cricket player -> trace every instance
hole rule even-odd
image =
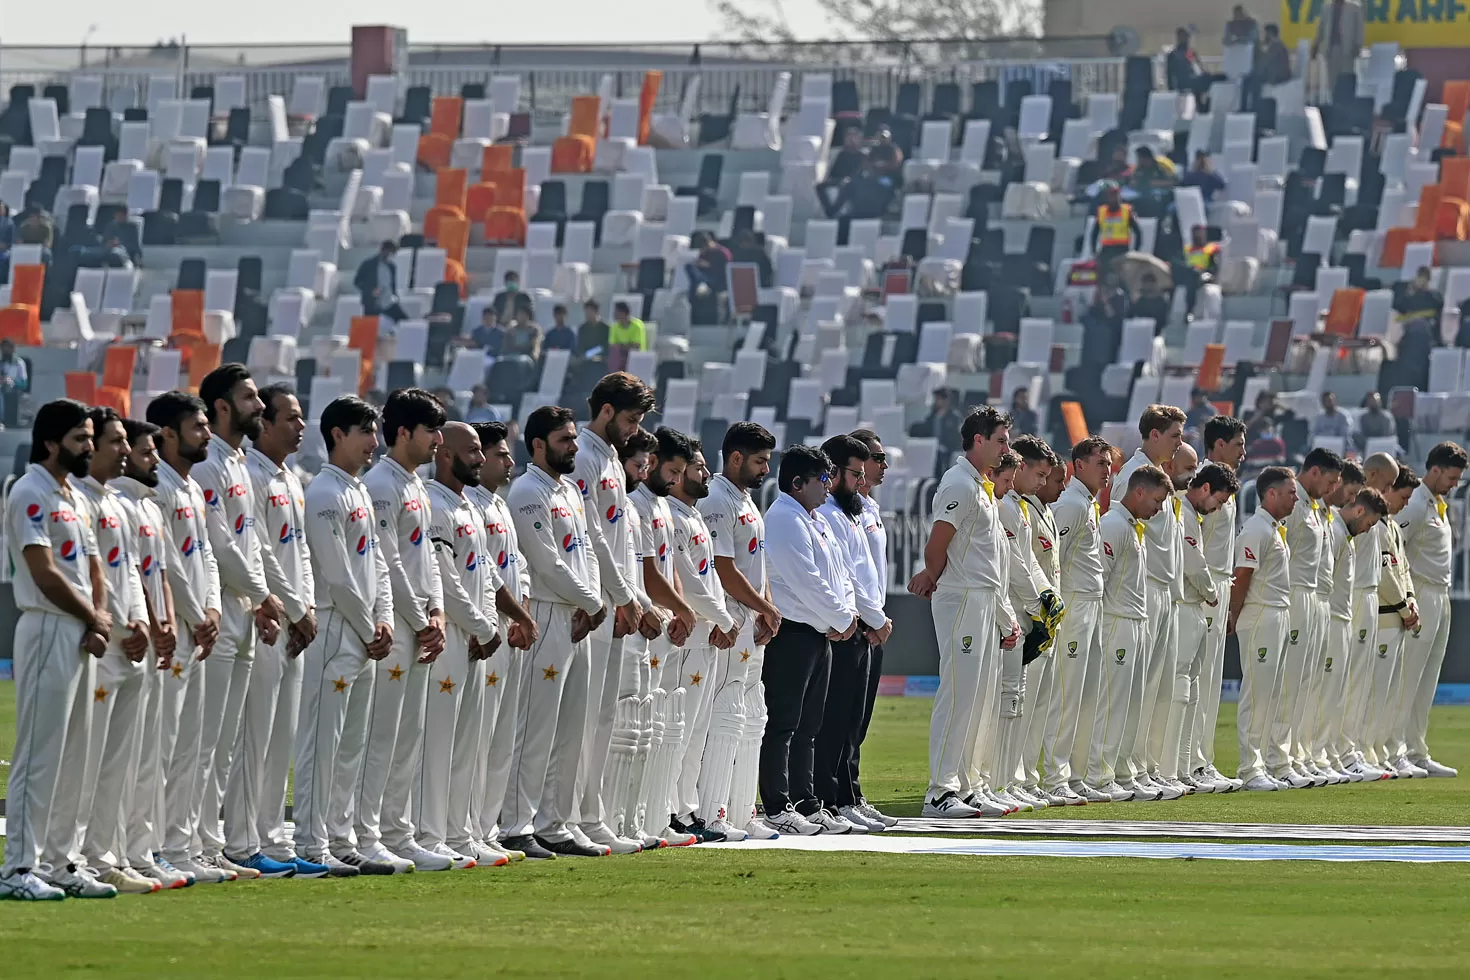
[[[1061,593],[1066,610],[1058,638],[1053,693],[1046,706],[1046,719],[1042,742],[1045,801],[1052,806],[1080,805],[1091,802],[1111,802],[1111,797],[1084,782],[1090,752],[1103,658],[1101,625],[1104,582],[1100,533],[1099,497],[1112,483],[1112,447],[1100,437],[1092,436],[1074,445],[1072,452],[1072,477],[1053,506],[1060,559]]]
[[[673,614],[664,634],[648,638],[648,677],[646,706],[640,709],[640,719],[645,719],[643,731],[648,748],[641,780],[629,798],[629,807],[634,799],[642,821],[633,829],[663,841],[666,846],[686,846],[700,841],[694,833],[674,829],[670,824],[677,752],[684,739],[684,692],[677,687],[663,687],[664,665],[677,662],[677,648],[689,640],[696,623],[693,609],[683,598],[679,578],[674,571],[673,523],[667,497],[675,486],[681,485],[694,451],[687,436],[667,427],[661,427],[655,433],[655,451],[647,480],[629,497],[639,513],[642,537],[644,588],[652,601]],[[626,675],[622,683],[623,696],[644,688],[640,663],[638,684]]]
[[[777,444],[773,435],[757,423],[744,421],[731,424],[723,438],[721,473],[711,480],[708,495],[698,502],[698,510],[710,532],[716,574],[725,593],[726,607],[736,622],[736,641],[719,655],[711,708],[711,721],[698,781],[699,817],[706,829],[732,840],[773,838],[778,834],[755,816],[754,805],[758,776],[759,749],[767,719],[761,677],[765,646],[780,627],[780,613],[769,599],[763,519],[751,496],[769,476],[770,458]]]
[[[992,779],[1000,768],[1000,686],[1003,682],[1004,664],[1002,660],[997,670],[997,686],[994,709],[983,714],[972,741],[970,753],[970,783],[977,789],[965,800],[979,810],[981,816],[1008,815],[1021,809],[1017,800],[1002,797],[997,789],[999,782],[992,784]],[[983,474],[990,484],[988,491],[998,505],[1013,489],[1015,476],[1021,464],[1020,456],[1009,449],[994,468]],[[1012,539],[1005,537],[1002,523],[1002,552],[1000,566],[1001,591],[1009,603],[1012,545]],[[1002,647],[1002,656],[1008,651]]]
[[[636,573],[626,514],[630,509],[619,451],[640,427],[644,414],[655,407],[655,393],[645,382],[623,371],[602,377],[589,395],[590,420],[579,431],[574,480],[582,494],[591,548],[597,559],[605,601],[615,613],[591,636],[589,686],[581,763],[576,777],[577,823],[579,834],[619,855],[642,851],[641,841],[619,836],[607,825],[602,789],[611,744],[626,637],[637,632],[645,610],[632,583]]]
[[[1041,786],[1040,762],[1048,709],[1055,690],[1057,667],[1056,636],[1052,635],[1050,647],[1026,666],[1025,680],[1031,692],[1027,697],[1031,707],[1023,716],[1021,739],[1022,751],[1018,786],[1037,810],[1051,805]],[[1033,530],[1031,548],[1046,587],[1060,597],[1060,555],[1058,527],[1052,507],[1061,497],[1067,478],[1067,467],[1053,451],[1051,458],[1051,468],[1045,480],[1035,493],[1023,498],[1030,508]]]
[[[1293,789],[1327,785],[1328,777],[1320,772],[1312,772],[1308,750],[1300,736],[1310,677],[1319,672],[1325,648],[1326,612],[1319,599],[1319,577],[1331,576],[1328,513],[1324,498],[1334,491],[1341,478],[1342,460],[1336,453],[1321,447],[1309,451],[1299,471],[1297,503],[1286,521],[1286,542],[1291,555],[1292,608],[1289,619],[1288,638],[1270,737],[1289,759],[1285,768],[1271,773],[1274,778],[1289,783]]]
[[[157,504],[159,458],[155,441],[159,436],[158,427],[141,420],[124,419],[124,426],[131,451],[124,461],[123,475],[110,482],[122,493],[118,500],[122,507],[149,618],[151,654],[144,660],[144,700],[139,725],[139,750],[136,779],[126,816],[126,856],[131,869],[158,882],[164,889],[188,886],[189,878],[178,871],[164,868],[155,856],[162,848],[164,686],[177,648],[177,621],[166,571],[169,558],[165,540],[165,519]]]
[[[258,391],[263,405],[260,433],[245,456],[253,493],[254,528],[259,542],[259,554],[268,587],[283,605],[283,626],[275,642],[259,646],[245,703],[247,712],[260,715],[243,725],[226,794],[239,797],[252,788],[258,789],[258,800],[237,799],[235,807],[255,814],[255,821],[231,826],[241,836],[226,841],[226,855],[239,864],[266,866],[255,855],[295,869],[295,878],[321,878],[332,870],[298,856],[285,824],[285,805],[300,707],[302,672],[301,654],[316,636],[315,587],[305,535],[305,493],[299,478],[286,460],[301,447],[306,424],[300,403],[290,385],[272,384]],[[263,745],[253,740],[269,734]]]
[[[1149,523],[1160,513],[1172,511],[1168,504],[1172,482],[1166,471],[1150,462],[1134,466],[1126,481],[1117,485],[1127,488],[1121,502],[1115,499],[1100,523],[1099,533],[1103,568],[1102,649],[1097,706],[1086,783],[1115,801],[1158,799],[1156,789],[1133,781],[1129,786],[1122,786],[1115,777],[1128,772],[1127,720],[1132,716],[1131,702],[1145,693],[1144,658],[1151,638],[1147,626],[1152,588],[1147,579],[1150,548],[1147,538]]]
[[[312,557],[318,633],[303,655],[303,680],[296,742],[293,801],[297,853],[313,863],[354,868],[361,874],[395,874],[397,867],[365,858],[354,846],[352,812],[355,784],[363,766],[376,663],[388,657],[394,644],[392,592],[371,493],[357,476],[371,461],[377,445],[379,415],[374,407],[354,396],[341,396],[325,407],[319,420],[329,459],[306,489],[306,541]]]
[[[1201,790],[1190,777],[1190,743],[1186,726],[1193,723],[1188,706],[1198,705],[1201,680],[1210,652],[1209,619],[1219,613],[1221,596],[1202,550],[1203,521],[1231,499],[1240,489],[1234,473],[1220,464],[1208,463],[1191,474],[1176,494],[1181,503],[1181,569],[1184,597],[1177,605],[1179,647],[1168,721],[1165,733],[1161,777],[1170,790],[1182,788],[1191,793]],[[1194,456],[1193,450],[1183,445],[1179,452]],[[1213,793],[1214,785],[1209,783],[1203,791]],[[1176,489],[1183,477],[1175,477]]]
[[[506,847],[525,851],[532,841],[557,855],[596,857],[610,853],[609,847],[580,842],[574,832],[574,785],[581,754],[589,680],[589,636],[606,618],[597,559],[590,549],[584,508],[579,490],[570,479],[578,450],[573,412],[566,408],[547,406],[536,410],[528,417],[523,436],[533,461],[523,476],[512,484],[508,500],[520,545],[531,572],[531,609],[540,636],[532,647],[529,691],[522,695],[523,715],[517,720],[524,734],[517,741],[502,819]]]
[[[164,683],[161,752],[164,769],[160,865],[175,869],[202,884],[235,881],[238,873],[194,859],[203,790],[200,784],[202,763],[217,742],[218,718],[211,725],[206,716],[207,661],[218,638],[221,602],[218,570],[210,544],[202,489],[192,476],[194,466],[206,459],[210,451],[210,430],[203,401],[181,392],[166,392],[149,403],[146,420],[159,427],[158,507],[164,517],[164,535],[174,607],[178,622],[178,644]]]
[[[930,784],[922,814],[932,817],[975,817],[982,809],[966,801],[981,788],[970,785],[970,750],[984,719],[998,709],[1000,655],[1020,641],[1020,631],[1001,580],[1005,540],[991,486],[981,475],[998,464],[1009,446],[1010,417],[988,406],[971,411],[960,430],[964,456],[947,471],[937,490],[932,509],[936,517],[924,553],[924,566],[909,583],[909,592],[931,601],[940,655],[940,682],[929,727]]]
[[[1244,781],[1243,790],[1255,792],[1289,788],[1290,784],[1273,778],[1271,773],[1287,771],[1286,746],[1271,736],[1288,635],[1291,594],[1290,559],[1285,523],[1296,504],[1298,486],[1294,474],[1285,467],[1266,467],[1257,478],[1258,507],[1239,532],[1227,631],[1237,634],[1243,675],[1238,710],[1239,767],[1236,776]]]
[[[251,864],[233,861],[223,853],[227,838],[243,842],[258,819],[259,785],[250,785],[259,774],[258,766],[245,766],[236,778],[247,780],[227,801],[225,792],[242,726],[267,725],[267,731],[244,731],[244,743],[257,747],[268,743],[270,717],[244,708],[255,656],[257,632],[265,644],[275,643],[284,624],[280,600],[270,593],[264,574],[258,536],[254,529],[253,491],[241,444],[260,435],[263,407],[254,381],[243,364],[224,364],[206,376],[199,386],[212,432],[209,455],[192,471],[204,494],[206,523],[220,575],[222,614],[219,639],[206,663],[205,708],[206,742],[201,768],[201,816],[198,829],[203,861],[244,877],[285,876],[295,871],[262,855]],[[209,734],[217,725],[219,731],[211,749]],[[217,817],[223,805],[225,830]]]
[[[1378,648],[1379,590],[1383,575],[1382,546],[1387,520],[1380,520],[1370,529],[1354,537],[1355,592],[1352,634],[1353,651],[1349,658],[1349,673],[1343,723],[1343,741],[1351,758],[1347,773],[1361,781],[1374,781],[1386,778],[1397,778],[1397,771],[1388,771],[1370,763],[1367,726],[1375,675],[1379,666]],[[1387,506],[1400,470],[1397,462],[1387,453],[1369,455],[1362,465],[1364,484],[1382,496]]]
[[[1207,640],[1206,657],[1200,671],[1198,702],[1186,706],[1187,728],[1192,746],[1191,779],[1197,790],[1220,793],[1240,790],[1242,781],[1222,775],[1215,766],[1215,735],[1222,690],[1227,608],[1223,606],[1233,580],[1237,499],[1233,497],[1212,514],[1203,515],[1201,546],[1223,607],[1205,611]],[[1245,425],[1231,416],[1217,416],[1206,422],[1202,433],[1207,462],[1218,464],[1236,473],[1245,455]]]
[[[1136,703],[1130,700],[1128,717],[1124,731],[1124,764],[1117,774],[1119,785],[1133,792],[1136,800],[1160,799],[1167,790],[1150,775],[1158,772],[1171,693],[1164,680],[1175,676],[1178,642],[1174,602],[1182,596],[1179,569],[1178,539],[1180,532],[1179,506],[1171,499],[1148,523],[1146,543],[1149,613],[1146,619],[1146,643],[1138,664],[1143,678],[1142,696]],[[1153,463],[1172,477],[1173,458],[1182,441],[1185,414],[1174,406],[1150,405],[1138,422],[1143,444],[1118,472],[1116,482],[1125,487],[1134,469]]]
[[[831,643],[832,659],[822,724],[815,743],[815,788],[826,809],[850,825],[852,833],[883,832],[888,825],[857,810],[858,793],[852,779],[852,758],[858,744],[869,684],[869,650],[874,641],[885,642],[892,633],[892,624],[885,611],[886,591],[878,577],[862,526],[863,511],[862,492],[866,485],[865,465],[870,454],[865,442],[849,434],[829,438],[821,447],[833,463],[834,475],[827,499],[817,511],[829,529],[845,597],[855,605],[861,623],[850,639]]]
[[[1426,771],[1397,766],[1397,740],[1395,726],[1404,695],[1404,651],[1406,638],[1421,622],[1414,585],[1397,519],[1422,481],[1410,470],[1402,466],[1390,492],[1385,495],[1390,517],[1380,523],[1382,576],[1379,587],[1378,643],[1365,723],[1366,760],[1394,778],[1419,778],[1427,775]]]
[[[132,795],[138,782],[139,738],[146,697],[145,677],[153,665],[145,663],[149,645],[148,619],[135,559],[136,539],[131,535],[119,491],[107,482],[121,476],[130,448],[121,417],[112,408],[98,407],[89,411],[94,433],[94,449],[88,474],[79,481],[80,496],[88,516],[107,583],[107,606],[115,626],[105,654],[97,663],[79,825],[82,857],[98,879],[125,894],[148,894],[161,889],[161,883],[129,868],[126,814],[131,811]]]
[[[498,696],[487,692],[481,730],[480,763],[476,773],[476,787],[472,795],[472,818],[480,831],[479,843],[488,850],[503,853],[513,861],[554,858],[553,854],[531,841],[531,851],[507,848],[500,842],[500,817],[517,740],[521,694],[528,691],[531,658],[527,650],[507,643],[500,651],[500,662],[487,668],[486,686],[498,689]],[[514,525],[506,500],[498,492],[508,484],[515,465],[504,422],[490,422],[473,425],[485,459],[476,482],[466,483],[462,492],[480,514],[486,534],[486,554],[492,557],[504,586],[524,610],[530,602],[530,574],[519,548]],[[534,621],[529,639],[533,644],[537,638]]]
[[[42,405],[33,422],[30,467],[11,487],[6,504],[6,540],[12,568],[15,601],[20,613],[13,646],[18,730],[9,775],[5,860],[0,872],[0,897],[27,901],[116,897],[118,890],[78,868],[78,831],[91,712],[95,659],[105,656],[113,630],[123,633],[126,624],[115,623],[108,609],[106,583],[85,505],[71,481],[87,476],[94,450],[92,422],[86,405],[65,398]]]
[[[1450,623],[1448,592],[1452,580],[1453,538],[1445,497],[1458,486],[1467,465],[1467,451],[1453,442],[1442,442],[1430,450],[1426,460],[1426,473],[1398,518],[1422,621],[1406,640],[1404,650],[1404,699],[1395,720],[1395,737],[1402,744],[1394,763],[1399,772],[1421,770],[1431,777],[1455,777],[1458,771],[1432,759],[1426,739],[1429,715],[1448,643]]]
[[[433,871],[474,867],[474,857],[455,852],[444,843],[443,811],[436,803],[431,812],[436,822],[432,832],[422,825],[427,814],[419,804],[421,764],[428,725],[438,725],[436,750],[447,754],[456,718],[454,712],[429,712],[435,660],[444,652],[444,619],[439,567],[429,543],[430,499],[416,468],[431,462],[440,445],[445,416],[442,404],[424,389],[410,388],[393,391],[384,405],[383,426],[387,451],[361,480],[372,496],[382,551],[393,593],[394,645],[388,656],[375,664],[372,702],[368,719],[366,757],[356,786],[354,819],[357,842],[366,859],[394,867],[398,873],[412,870]]]
[[[1325,525],[1323,559],[1317,575],[1316,599],[1322,627],[1320,654],[1305,675],[1301,694],[1304,704],[1300,714],[1298,741],[1308,761],[1308,772],[1315,768],[1330,786],[1352,782],[1352,778],[1331,765],[1321,764],[1330,749],[1325,740],[1327,723],[1322,708],[1324,686],[1332,679],[1328,659],[1332,657],[1339,667],[1336,680],[1341,680],[1346,664],[1343,656],[1346,646],[1335,649],[1328,645],[1334,630],[1331,613],[1331,600],[1339,578],[1336,563],[1341,553],[1337,524],[1341,519],[1340,510],[1344,502],[1355,500],[1357,487],[1348,487],[1348,493],[1344,493],[1348,464],[1345,459],[1332,492],[1323,496],[1320,513]],[[1343,543],[1350,541],[1352,534],[1340,536]],[[1349,568],[1347,574],[1351,580],[1353,570]]]

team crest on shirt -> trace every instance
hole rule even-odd
[[[1250,548],[1248,546],[1244,548],[1244,555],[1248,560],[1255,561],[1256,557]]]
[[[1213,628],[1213,617],[1206,617],[1206,626],[1208,630]]]
[[[1115,653],[1115,662],[1122,665],[1126,659],[1126,649],[1118,649]]]
[[[1333,664],[1333,658],[1329,656],[1325,660],[1324,672],[1329,674],[1332,672]]]
[[[1113,558],[1114,556],[1111,546],[1108,542],[1103,542],[1103,550],[1105,555],[1109,558]]]
[[[1290,643],[1295,646],[1298,642],[1299,630],[1293,628],[1290,632]]]
[[[1075,659],[1077,655],[1078,641],[1070,641],[1068,644],[1068,655],[1069,659]]]
[[[962,637],[962,648],[967,651],[971,648],[973,639],[972,636],[967,635]]]
[[[1378,657],[1381,659],[1386,658],[1388,648],[1388,644],[1380,644],[1378,648]]]
[[[1360,629],[1358,633],[1358,637],[1360,644],[1366,641],[1367,629]]]
[[[1268,648],[1263,647],[1257,649],[1257,659],[1258,663],[1264,663],[1268,654]]]

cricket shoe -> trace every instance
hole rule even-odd
[[[39,869],[39,877],[48,884],[63,891],[68,898],[115,898],[119,890],[111,884],[102,882],[86,871],[79,869],[73,864],[69,864],[62,870]]]
[[[155,865],[165,871],[185,877],[186,887],[196,884],[196,877],[191,873],[186,872],[176,867],[160,856],[159,852],[154,852],[153,856]]]
[[[679,847],[690,846],[699,843],[699,837],[695,834],[680,830],[670,824],[660,835],[666,846],[673,847]]]
[[[822,833],[822,827],[808,819],[789,805],[785,809],[774,814],[767,813],[764,819],[769,826],[778,832],[800,836],[812,836]]]
[[[1123,802],[1133,799],[1135,790],[1125,788],[1115,780],[1097,787],[1098,792],[1106,794],[1112,802]]]
[[[1409,778],[1417,779],[1422,778],[1428,778],[1429,774],[1427,770],[1423,769],[1409,761],[1406,757],[1401,756],[1393,761],[1393,765],[1400,775]]]
[[[781,836],[778,831],[766,823],[763,818],[753,817],[743,829],[749,840],[768,840],[777,839]]]
[[[511,863],[523,862],[527,859],[525,853],[521,851],[504,847],[495,838],[486,838],[478,842],[484,847],[493,852],[505,855]]]
[[[293,858],[288,862],[294,866],[295,870],[293,878],[303,880],[314,880],[329,876],[332,870],[327,864],[314,862],[298,856]]]
[[[219,855],[205,855],[200,858],[201,863],[209,864],[221,870],[233,872],[239,880],[255,880],[263,877],[258,870],[233,862],[221,854]]]
[[[1088,800],[1073,791],[1066,785],[1053,788],[1044,788],[1040,791],[1043,797],[1050,806],[1055,807],[1086,805]]]
[[[1160,800],[1163,795],[1163,789],[1145,777],[1137,777],[1131,783],[1119,782],[1119,787],[1126,791],[1131,789],[1133,801],[1150,802]]]
[[[857,828],[862,827],[866,828],[866,832],[879,833],[886,831],[888,827],[882,820],[868,816],[859,805],[850,805],[839,808],[839,815],[855,826],[855,832],[859,832]]]
[[[1436,778],[1455,778],[1458,774],[1457,769],[1442,764],[1429,757],[1410,761],[1416,766],[1426,771],[1429,777]]]
[[[643,849],[643,845],[640,841],[616,835],[604,822],[583,826],[583,833],[593,844],[607,847],[611,854],[631,854],[640,853]]]
[[[631,839],[636,839],[641,843],[643,850],[647,851],[660,849],[668,846],[667,842],[662,838],[657,836],[651,835],[639,830],[636,837]]]
[[[1174,781],[1185,788],[1186,795],[1194,795],[1198,793],[1211,792],[1206,789],[1201,789],[1195,781],[1192,773],[1181,773]]]
[[[509,856],[501,852],[489,850],[477,841],[471,840],[463,846],[456,845],[454,849],[458,852],[473,858],[477,867],[500,867],[507,866],[510,862]]]
[[[191,875],[197,883],[221,883],[237,881],[238,876],[234,871],[224,869],[190,858],[177,862],[174,866],[178,871]]]
[[[556,857],[554,853],[542,846],[530,835],[514,835],[501,840],[502,845],[509,850],[518,850],[525,854],[527,860],[552,860]]]
[[[696,838],[698,843],[718,842],[717,838],[708,832],[704,821],[691,813],[684,818],[675,818],[671,820],[670,827],[677,832],[687,833],[692,835]]]
[[[1330,781],[1326,774],[1322,772],[1312,762],[1308,761],[1295,768],[1299,773],[1304,775],[1313,780],[1314,784],[1319,788],[1328,785]]]
[[[1080,797],[1087,803],[1091,804],[1098,803],[1109,803],[1114,802],[1112,795],[1099,789],[1084,781],[1079,780],[1068,784],[1068,790]]]
[[[988,818],[996,818],[1005,816],[1010,810],[981,791],[976,791],[962,801],[977,811],[978,816]]]
[[[1049,802],[1041,795],[1039,788],[1019,786],[1011,788],[1010,792],[1013,797],[1024,802],[1031,804],[1033,810],[1041,810],[1050,806]]]
[[[67,898],[67,893],[61,888],[51,885],[29,870],[19,870],[9,875],[0,877],[0,899],[10,899],[22,901],[59,901]]]
[[[593,841],[576,824],[569,824],[567,828],[572,839],[580,846],[600,851],[600,856],[609,856],[612,852],[610,847]]]
[[[979,792],[985,798],[1005,809],[1006,816],[1021,810],[1020,803],[1012,798],[1002,790],[998,790],[987,787]]]
[[[354,849],[334,854],[329,854],[327,863],[330,868],[334,867],[333,860],[350,868],[356,869],[359,875],[390,876],[396,872],[392,866],[367,859],[358,851]]]
[[[858,801],[857,807],[871,820],[881,821],[887,827],[892,827],[897,825],[899,818],[884,814],[864,798]]]
[[[584,846],[572,837],[558,841],[553,841],[537,836],[537,841],[546,849],[559,856],[576,857],[601,857],[606,856],[606,852],[603,848],[589,844]]]
[[[732,826],[720,816],[706,825],[706,831],[713,835],[719,835],[719,839],[723,842],[738,842],[746,840],[748,835],[744,830]]]
[[[853,832],[854,826],[840,816],[825,808],[821,808],[806,818],[812,823],[818,826],[820,834],[840,835]]]
[[[450,859],[452,868],[456,870],[465,870],[476,867],[475,858],[460,853],[442,842],[437,844],[431,849],[435,854]]]
[[[947,792],[940,799],[926,801],[922,810],[922,816],[930,818],[972,818],[980,815],[980,810],[959,799],[955,792]]]
[[[1205,768],[1206,773],[1217,785],[1217,792],[1233,792],[1241,790],[1243,786],[1243,781],[1237,778],[1227,777],[1220,773],[1213,764]],[[1219,788],[1223,785],[1223,789]]]
[[[414,841],[407,846],[396,851],[390,852],[400,859],[409,861],[417,871],[435,872],[451,870],[453,866],[452,860],[446,856],[442,856],[419,845]]]
[[[1163,780],[1154,781],[1161,791],[1160,801],[1172,801],[1182,798],[1188,794],[1184,786],[1176,781]]]
[[[297,868],[293,862],[284,862],[276,861],[258,852],[241,861],[234,861],[221,855],[218,861],[228,861],[236,869],[241,868],[255,872],[258,877],[268,879],[293,877],[297,872]]]
[[[1377,780],[1382,775],[1375,770],[1370,772],[1369,767],[1355,761],[1346,765],[1343,771],[1350,781],[1356,783]]]
[[[191,882],[185,875],[170,867],[166,867],[156,862],[138,867],[132,870],[159,883],[162,889],[174,889],[187,887]]]
[[[336,878],[350,878],[359,876],[363,873],[358,866],[345,863],[329,853],[321,862],[315,862],[327,867],[329,876]]]
[[[1287,768],[1276,774],[1272,774],[1272,778],[1279,782],[1285,782],[1290,789],[1306,789],[1314,786],[1314,780],[1310,777],[1297,772],[1293,769]]]
[[[1243,784],[1243,790],[1247,792],[1272,792],[1277,791],[1279,787],[1276,781],[1266,774],[1260,774],[1252,777]]]
[[[112,868],[98,875],[96,880],[105,885],[112,886],[118,894],[150,894],[162,889],[162,884],[150,878],[146,878],[140,875],[135,877],[128,872],[132,869],[118,868]]]
[[[1010,788],[1003,788],[992,792],[993,798],[1004,805],[1010,805],[1012,813],[1019,812],[1032,812],[1036,807],[1027,801],[1016,796]]]

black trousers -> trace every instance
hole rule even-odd
[[[804,814],[814,813],[822,807],[814,791],[814,743],[821,729],[831,661],[830,647],[824,633],[804,624],[787,620],[766,649],[762,680],[766,696],[768,719],[759,758],[759,787],[765,812],[773,814],[792,806]]]
[[[850,780],[856,801],[861,801],[865,798],[860,781],[860,748],[865,740],[872,717],[882,672],[883,656],[883,646],[873,644],[869,649],[868,678],[861,723],[858,729],[856,742],[853,747],[850,758]]]
[[[851,639],[831,642],[831,668],[822,723],[815,745],[815,793],[829,809],[857,804],[859,790],[855,783],[856,765],[854,758],[861,736],[870,669],[869,644],[861,634],[855,634]]]

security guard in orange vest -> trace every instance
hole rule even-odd
[[[1121,192],[1118,184],[1109,182],[1106,186],[1104,204],[1097,209],[1095,223],[1091,233],[1090,245],[1096,254],[1098,269],[1102,274],[1111,268],[1113,262],[1132,248],[1141,245],[1142,239],[1141,230],[1135,217],[1132,206],[1121,201]]]
[[[1221,247],[1219,243],[1207,241],[1207,229],[1199,224],[1191,228],[1191,241],[1183,250],[1185,273],[1181,278],[1186,291],[1187,314],[1193,314],[1196,297],[1201,286],[1215,281],[1218,270],[1218,260]]]

